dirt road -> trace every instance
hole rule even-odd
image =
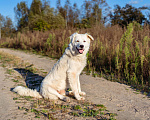
[[[150,120],[150,99],[149,97],[135,91],[129,86],[115,82],[111,82],[106,80],[102,78],[96,77],[96,78],[89,75],[81,74],[83,75],[80,75],[81,86],[82,90],[86,92],[87,94],[86,99],[87,99],[96,104],[101,104],[105,105],[110,112],[116,113],[118,114],[117,119],[120,120]],[[1,74],[0,81],[0,97],[1,95],[0,99],[0,115],[2,115],[0,119],[10,114],[13,114],[17,109],[13,100],[12,99],[13,93],[10,92],[10,87],[11,89],[13,82],[12,84],[10,80],[5,81],[5,74],[4,70],[1,66],[0,69],[0,76]],[[28,61],[28,62],[33,64],[38,68],[43,69],[48,72],[53,66],[56,62],[56,60],[52,60],[51,58],[45,57],[41,57],[40,55],[36,55],[19,51],[1,48],[0,47],[0,51],[1,51],[17,56],[23,60]]]
[[[0,67],[0,120],[26,120],[34,118],[34,116],[29,114],[30,115],[26,116],[24,115],[24,111],[22,111],[18,110],[18,106],[13,99],[16,95],[12,92],[11,91],[12,85],[13,87],[15,83],[10,79],[13,79],[7,76],[10,76],[6,73],[6,69],[5,69],[2,67]]]

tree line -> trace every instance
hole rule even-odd
[[[116,5],[113,11],[112,12],[110,8],[106,1],[107,0],[84,0],[83,4],[82,4],[80,9],[77,4],[77,3],[72,4],[71,5],[70,0],[66,0],[66,1],[63,7],[60,0],[56,0],[56,8],[54,8],[50,7],[50,1],[46,0],[32,0],[32,2],[30,6],[28,6],[26,1],[22,1],[16,5],[15,9],[14,7],[15,16],[17,20],[17,25],[18,26],[14,27],[11,19],[0,14],[0,23],[2,36],[6,36],[4,37],[10,36],[10,33],[17,31],[32,31],[36,30],[43,31],[52,29],[63,28],[89,28],[98,25],[109,23],[110,25],[114,25],[118,24],[122,27],[126,26],[130,23],[134,21],[142,25],[145,23],[150,23],[150,15],[148,12],[147,16],[143,15],[144,14],[140,11],[144,9],[150,10],[149,8],[145,7],[136,8],[128,4],[127,4],[123,7]]]
[[[15,10],[15,14],[18,21],[18,25],[17,26],[18,30],[26,29],[31,30],[48,30],[58,28],[70,27],[87,28],[92,26],[93,25],[103,23],[105,22],[104,18],[102,14],[105,10],[105,16],[107,15],[106,12],[108,9],[109,8],[107,4],[104,0],[94,0],[84,1],[83,5],[82,6],[80,10],[75,2],[72,6],[69,0],[66,0],[66,1],[63,7],[61,4],[61,0],[57,0],[56,3],[56,9],[50,7],[50,2],[46,0],[33,0],[30,7],[28,7],[26,2],[24,1],[18,3],[14,10]]]

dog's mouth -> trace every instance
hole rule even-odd
[[[76,46],[77,51],[81,54],[83,54],[84,50],[85,49],[80,48],[82,49],[78,49]]]

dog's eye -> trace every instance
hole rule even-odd
[[[79,40],[75,41],[78,42],[79,42]]]
[[[87,42],[85,40],[82,42]]]

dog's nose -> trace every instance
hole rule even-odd
[[[85,45],[80,45],[80,48],[83,48],[84,46]]]

